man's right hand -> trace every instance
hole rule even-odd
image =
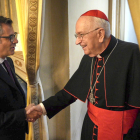
[[[26,120],[30,122],[33,122],[37,119],[41,117],[41,116],[43,112],[41,107],[41,109],[33,104],[31,104],[25,108],[26,114]]]

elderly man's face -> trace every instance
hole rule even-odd
[[[85,54],[91,56],[89,57],[93,57],[97,55],[96,53],[98,52],[98,39],[97,37],[98,29],[96,30],[94,30],[98,27],[94,26],[93,17],[83,16],[79,18],[76,24],[76,33],[79,37],[79,35],[85,35],[82,38],[78,37],[76,39],[76,45],[80,44],[79,45],[83,48]],[[86,34],[87,33],[89,34]]]
[[[15,50],[16,43],[18,43],[18,39],[17,41],[16,37],[12,43],[9,38],[0,38],[0,58],[4,58],[3,59],[8,56],[11,55],[13,55]],[[11,26],[4,24],[2,25],[3,33],[1,36],[9,36],[14,34],[14,30],[13,30],[12,26]]]

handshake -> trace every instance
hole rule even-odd
[[[43,113],[43,111],[41,105],[37,104],[39,105],[32,104],[28,105],[25,109],[26,115],[26,120],[30,122],[34,122],[35,121],[39,118],[40,118]]]

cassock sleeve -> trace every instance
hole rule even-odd
[[[65,91],[73,96],[78,99],[79,99],[84,102],[86,101],[90,87],[90,76],[91,66],[91,62],[92,58],[86,55],[84,55],[78,69],[77,70],[68,82],[64,88]]]
[[[126,93],[128,93],[127,97],[128,95],[128,105],[135,107],[138,107],[139,109],[140,105],[140,52],[138,46],[137,48],[133,50],[132,63],[130,67],[130,73],[128,73],[130,79],[126,81],[130,82],[126,84],[130,85],[129,86],[129,91]]]
[[[90,87],[90,72],[91,58],[89,56],[85,55],[84,55],[79,66],[79,67],[72,77],[70,79],[66,85],[63,90],[59,91],[56,95],[49,98],[43,102],[42,102],[45,107],[47,114],[48,117],[51,118],[60,111],[75,101],[77,98],[83,101],[87,101],[86,100],[88,93],[88,91]]]
[[[137,49],[134,49],[132,60],[132,64],[130,68],[129,78],[130,78],[128,85],[129,84],[128,104],[131,106],[138,108],[140,108],[140,52],[138,46]],[[140,138],[140,109],[137,117],[133,125],[133,126],[128,132],[124,138],[124,140],[139,140]]]
[[[46,110],[47,114],[47,115],[49,118],[49,119],[51,118],[63,109],[72,103],[75,102],[76,99],[72,96],[63,90],[60,91],[55,94],[55,96],[52,96],[46,100],[42,102]]]

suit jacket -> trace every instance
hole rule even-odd
[[[20,140],[24,139],[25,133],[26,132],[28,132],[28,125],[26,120],[25,109],[24,109],[26,105],[25,100],[25,96],[23,91],[15,75],[15,72],[13,63],[12,59],[7,57],[7,59],[11,67],[15,82],[15,84],[11,78],[1,65],[0,66],[0,140]]]

